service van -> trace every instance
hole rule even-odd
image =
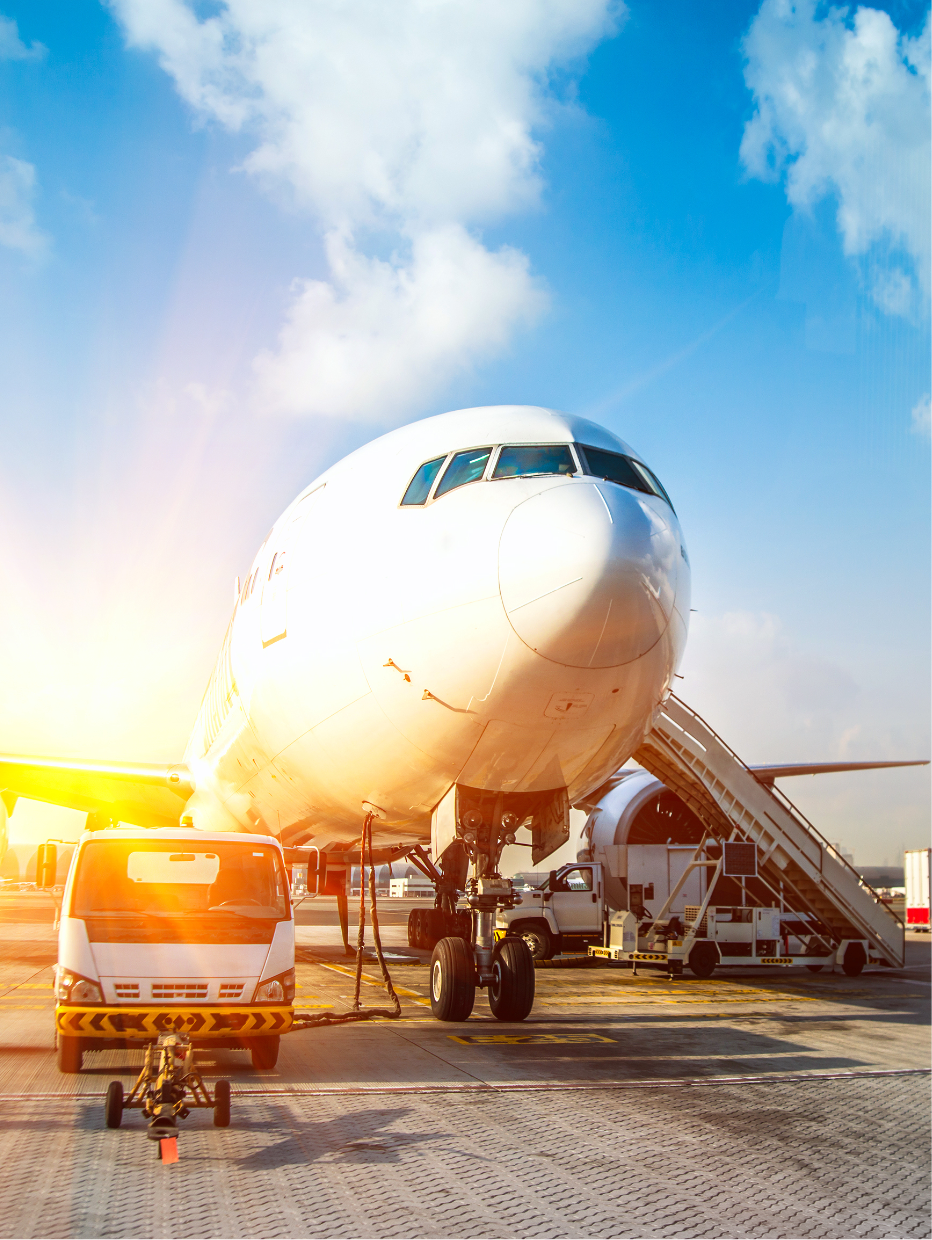
[[[198,1046],[248,1050],[256,1067],[272,1068],[277,1060],[280,1036],[292,1028],[295,982],[294,921],[284,857],[278,841],[267,835],[121,827],[84,832],[74,853],[63,890],[55,980],[57,1056],[60,1072],[79,1072],[85,1051],[143,1045],[172,1030],[187,1034]]]

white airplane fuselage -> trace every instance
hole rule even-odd
[[[197,787],[187,809],[198,828],[269,832],[287,843],[346,844],[358,839],[365,807],[378,809],[377,837],[387,844],[428,841],[432,811],[454,784],[503,793],[566,788],[571,801],[600,784],[636,750],[669,688],[688,632],[690,573],[678,519],[664,497],[581,472],[585,457],[575,453],[573,472],[491,478],[502,445],[584,445],[639,462],[639,456],[611,433],[585,420],[535,407],[505,406],[452,412],[403,427],[364,446],[326,471],[303,491],[273,527],[248,573],[185,755]],[[453,453],[474,449],[464,468],[491,448],[484,476],[412,505],[401,502],[422,464],[442,458],[433,487],[442,487]]]

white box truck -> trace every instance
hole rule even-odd
[[[930,933],[930,860],[932,849],[907,850],[904,855],[906,919],[907,928]]]
[[[74,853],[63,893],[55,983],[58,1068],[64,1073],[80,1072],[84,1051],[150,1043],[164,1033],[185,1033],[196,1046],[250,1050],[254,1066],[268,1068],[276,1063],[280,1036],[292,1027],[295,983],[294,920],[283,854],[278,841],[266,835],[171,829],[118,828],[84,832]],[[43,857],[45,885],[54,883],[54,854]]]

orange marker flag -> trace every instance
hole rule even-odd
[[[163,1163],[175,1163],[179,1161],[179,1156],[177,1142],[177,1137],[160,1139],[160,1147],[161,1159]]]

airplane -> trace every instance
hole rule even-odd
[[[245,577],[181,763],[161,766],[8,756],[0,761],[0,788],[8,811],[18,795],[85,810],[90,828],[119,823],[265,833],[315,853],[319,889],[344,893],[341,911],[345,937],[345,872],[359,857],[363,821],[372,821],[375,865],[409,856],[436,882],[442,928],[455,935],[457,898],[464,891],[474,915],[472,961],[462,938],[442,937],[432,982],[446,1020],[471,1006],[475,983],[488,987],[494,1015],[523,1020],[533,999],[533,963],[513,942],[505,954],[494,942],[495,911],[514,902],[511,882],[499,874],[500,853],[521,825],[531,827],[535,864],[569,838],[569,810],[618,771],[650,730],[669,692],[687,640],[691,564],[671,498],[642,456],[611,432],[585,419],[542,407],[507,405],[454,411],[406,425],[365,444],[308,484],[272,527]]]

